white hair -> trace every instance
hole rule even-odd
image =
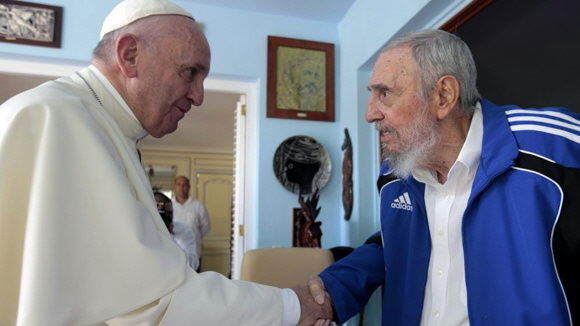
[[[481,97],[476,86],[477,72],[474,60],[471,52],[468,46],[457,36],[441,30],[421,30],[406,35],[396,39],[389,43],[383,50],[383,52],[396,48],[405,47],[410,47],[412,51],[414,60],[418,67],[420,76],[419,95],[425,100],[427,100],[437,81],[441,76],[450,75],[454,77],[458,80],[460,87],[460,95],[459,97],[461,106],[466,113],[472,114],[475,108],[476,103]]]

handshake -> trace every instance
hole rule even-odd
[[[301,311],[298,326],[314,325],[315,326],[329,326],[333,318],[333,310],[330,296],[326,291],[322,280],[317,276],[311,276],[308,281],[307,285],[303,286],[293,287],[292,289],[298,297]]]

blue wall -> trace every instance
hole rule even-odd
[[[209,6],[195,5],[185,2],[180,2],[184,7],[191,10],[198,21],[204,23],[204,29],[212,50],[212,73],[248,77],[257,80],[259,84],[258,143],[257,190],[249,196],[257,197],[258,223],[252,226],[257,232],[257,247],[291,246],[292,236],[292,207],[298,207],[297,195],[288,191],[280,185],[275,176],[272,167],[273,155],[278,145],[288,137],[296,135],[308,135],[318,140],[328,149],[334,167],[329,184],[321,191],[320,200],[321,211],[319,218],[323,224],[323,246],[327,247],[339,245],[339,226],[337,222],[341,205],[335,198],[340,185],[340,169],[336,169],[340,161],[340,140],[336,136],[338,128],[337,123],[305,121],[266,118],[267,48],[267,36],[271,35],[333,43],[337,44],[338,34],[335,24],[298,19]]]

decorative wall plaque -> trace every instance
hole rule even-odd
[[[330,178],[331,168],[331,162],[327,151],[319,142],[312,138],[307,136],[293,136],[283,141],[277,149],[274,156],[273,167],[275,175],[282,185],[288,190],[297,194],[306,195],[312,193],[317,189],[322,189],[328,182]]]

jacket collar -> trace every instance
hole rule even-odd
[[[488,183],[494,178],[512,166],[518,154],[518,147],[515,139],[510,129],[505,113],[505,109],[496,105],[490,101],[483,99],[481,101],[482,107],[484,131],[483,136],[481,160],[473,185],[471,197],[473,197],[483,190]]]

